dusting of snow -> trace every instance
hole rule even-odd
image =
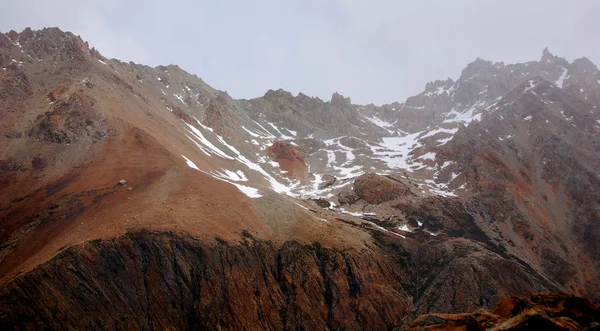
[[[184,104],[185,104],[184,100],[183,100],[182,96],[181,96],[178,94],[173,94],[173,96],[174,96]]]
[[[424,109],[425,107],[425,105],[421,106],[412,106],[407,105],[403,106],[406,108],[419,109]]]
[[[436,153],[431,152],[427,152],[429,153],[424,154],[419,157],[419,159],[430,160],[435,160]]]
[[[481,114],[474,114],[475,111],[485,105],[485,101],[481,100],[476,102],[473,106],[465,111],[461,112],[453,108],[451,110],[446,116],[446,118],[442,123],[461,123],[468,124],[473,121],[481,121]]]
[[[268,124],[278,133],[279,133],[281,139],[288,140],[293,139],[293,137],[291,136],[286,135],[282,133],[280,129],[273,123],[267,121],[267,125]]]
[[[443,170],[444,169],[448,166],[452,164],[454,162],[450,161],[445,161],[441,166],[440,168]]]
[[[556,81],[555,83],[558,87],[563,88],[564,81],[567,75],[568,70],[566,68],[562,67],[563,71],[561,75]]]
[[[374,116],[372,117],[365,117],[365,119],[366,119],[377,126],[385,130],[390,133],[394,133],[392,132],[394,131],[389,129],[393,128],[393,124],[388,122],[386,122]]]
[[[228,155],[217,147],[202,134],[202,132],[195,127],[189,124],[184,122],[188,127],[190,131],[189,131],[192,135],[192,137],[188,136],[191,141],[195,143],[198,148],[203,151],[206,155],[210,156],[212,154],[216,155],[229,160],[234,160],[234,158]]]

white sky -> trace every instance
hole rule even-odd
[[[552,53],[571,60],[584,56],[600,64],[600,0],[530,0],[526,1],[442,0],[385,1],[381,0],[266,0],[262,1],[224,0],[119,1],[115,0],[0,0],[0,32],[20,31],[28,26],[37,29],[48,26],[55,26],[79,35],[106,56],[150,65],[177,64],[185,70],[199,76],[212,86],[226,91],[235,98],[249,98],[261,96],[266,90],[282,88],[296,94],[300,92],[327,100],[336,91],[351,98],[354,103],[388,103],[405,99],[422,91],[426,82],[449,77],[456,79],[466,64],[478,58],[509,63],[539,60],[546,45]]]

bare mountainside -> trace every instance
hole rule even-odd
[[[467,66],[458,79],[428,83],[424,92],[393,105],[357,105],[336,92],[329,101],[277,89],[253,100],[236,100],[175,65],[152,67],[106,58],[79,37],[56,28],[0,34],[0,323],[3,329],[167,329],[407,329],[418,315],[472,312],[497,306],[505,297],[540,292],[570,292],[600,303],[600,71],[585,57],[571,63],[544,50],[540,61],[508,65],[477,60]],[[425,324],[422,316],[413,327]]]

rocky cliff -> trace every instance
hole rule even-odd
[[[506,295],[549,289],[516,263],[506,261],[467,241],[435,240],[417,247],[400,243],[390,238],[375,236],[376,248],[371,250],[340,250],[288,241],[279,246],[257,240],[248,235],[241,244],[231,244],[219,238],[211,243],[202,242],[192,237],[163,233],[142,233],[130,234],[113,240],[95,240],[67,249],[48,262],[8,283],[0,294],[0,323],[3,329],[60,329],[65,327],[88,329],[195,329],[199,328],[246,329],[388,329],[401,325],[417,312],[439,311],[460,312],[494,304]]]

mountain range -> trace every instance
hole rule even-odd
[[[543,49],[541,60],[515,64],[494,63],[479,59],[467,65],[458,78],[428,82],[423,92],[400,102],[380,106],[353,104],[350,98],[334,93],[329,101],[281,90],[270,90],[256,99],[236,100],[175,65],[153,67],[106,58],[79,37],[54,27],[36,31],[0,33],[0,327],[6,329],[401,329],[451,321],[473,322],[478,316],[460,319],[435,314],[456,314],[500,307],[489,321],[524,313],[522,308],[506,313],[506,305],[547,305],[551,298],[565,307],[570,299],[542,296],[535,292],[566,292],[586,298],[592,319],[532,311],[547,324],[580,328],[600,323],[596,306],[600,298],[600,70],[586,57],[570,62]],[[532,296],[524,301],[505,300],[512,296]]]

